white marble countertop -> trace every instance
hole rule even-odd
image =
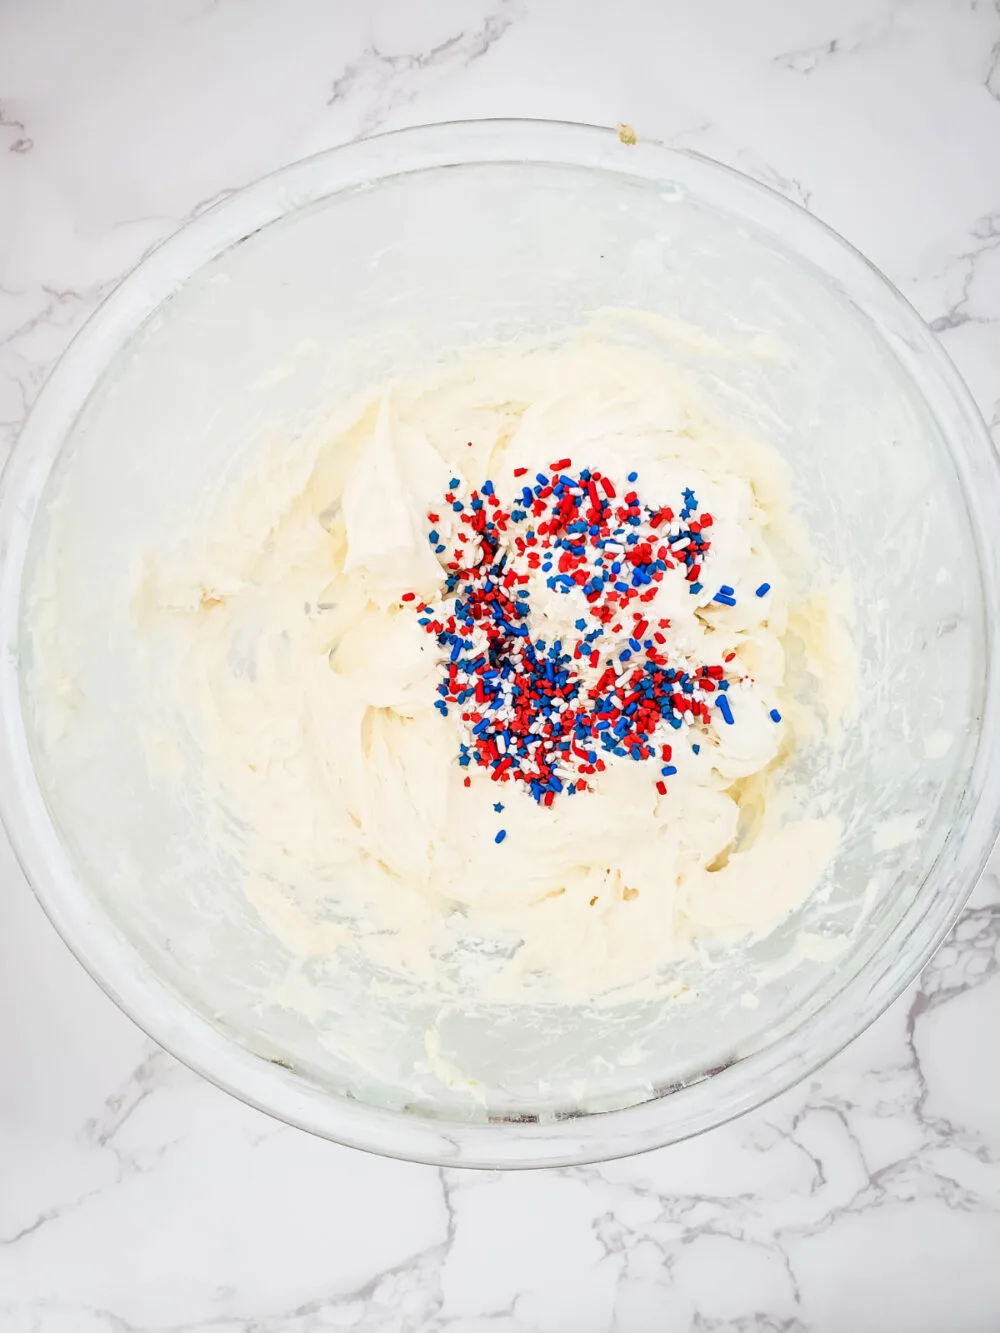
[[[4,843],[0,868],[0,1333],[306,1333],[334,1329],[516,1333],[650,1333],[662,1330],[983,1333],[1000,1328],[1000,882],[989,873],[953,936],[909,993],[866,1034],[810,1081],[741,1121],[684,1146],[601,1167],[505,1175],[443,1171],[371,1158],[281,1126],[213,1089],[146,1040],[85,975],[47,925]],[[518,115],[637,125],[643,133],[726,160],[794,198],[841,231],[890,275],[940,333],[995,430],[1000,432],[1000,6],[993,0],[644,0],[360,0],[7,0],[0,8],[0,443],[6,451],[49,368],[92,309],[146,250],[221,195],[288,161],[378,129],[456,117]]]

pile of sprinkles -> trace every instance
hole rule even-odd
[[[733,651],[718,663],[694,662],[667,644],[668,619],[649,620],[645,609],[666,577],[687,581],[692,596],[703,592],[711,549],[712,514],[701,511],[695,491],[686,488],[676,508],[643,504],[634,488],[619,496],[613,480],[594,469],[573,470],[570,458],[562,458],[529,481],[527,468],[515,468],[514,501],[503,505],[491,480],[470,492],[454,477],[442,502],[459,519],[454,548],[448,551],[440,513],[428,512],[428,541],[442,560],[446,578],[437,608],[406,593],[402,601],[415,604],[420,624],[442,650],[442,673],[435,707],[446,717],[456,710],[463,724],[458,759],[463,769],[477,764],[498,784],[517,782],[542,806],[583,791],[613,756],[651,763],[658,795],[666,796],[666,780],[676,774],[671,741],[682,728],[709,729],[716,713],[725,726],[735,722],[727,693],[732,685],[751,683],[735,671]],[[548,643],[530,628],[531,585],[540,578],[556,593],[581,592],[586,611],[575,621],[573,639]],[[709,600],[724,606],[736,606],[735,588],[723,583]],[[758,598],[771,591],[767,583],[755,589]],[[630,489],[639,476],[630,472]]]

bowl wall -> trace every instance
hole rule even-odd
[[[73,948],[133,1016],[191,1064],[265,1109],[348,1142],[422,1158],[506,1164],[578,1159],[652,1146],[718,1122],[781,1089],[860,1030],[916,970],[958,912],[995,835],[997,790],[986,787],[981,735],[993,717],[996,568],[984,516],[997,494],[996,464],[983,428],[953,370],[911,310],[856,254],[801,211],[713,163],[580,127],[484,124],[410,131],[308,160],[228,200],[149,258],[92,321],[55,375],[25,433],[5,485],[3,599],[6,820],[38,893]],[[145,740],[156,713],[129,637],[136,562],[209,516],[219,491],[252,466],[263,441],[287,438],[290,468],[339,403],[387,378],[442,363],[481,343],[563,335],[604,311],[649,312],[671,321],[667,330],[623,313],[605,317],[605,337],[652,346],[687,369],[736,421],[778,448],[789,464],[817,563],[802,578],[816,584],[845,574],[856,611],[860,703],[837,759],[804,747],[789,775],[812,810],[837,815],[846,832],[820,889],[778,932],[729,961],[687,970],[687,1002],[594,1008],[442,1006],[434,994],[403,1010],[362,967],[301,962],[265,928],[208,831],[205,793],[168,782],[149,765]],[[426,1060],[425,1035],[436,1022],[445,1064],[477,1082],[476,1097]]]

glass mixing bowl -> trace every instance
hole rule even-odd
[[[224,200],[148,257],[92,318],[46,384],[5,473],[0,511],[3,557],[0,590],[3,818],[31,884],[63,938],[108,993],[157,1041],[220,1086],[283,1120],[349,1144],[413,1159],[465,1165],[523,1166],[596,1160],[666,1144],[718,1124],[789,1087],[853,1038],[900,993],[951,927],[985,861],[998,827],[998,773],[987,768],[997,709],[998,465],[985,429],[953,366],[913,310],[863,258],[814,218],[768,190],[708,160],[586,126],[484,121],[426,127],[357,143],[293,165]],[[861,697],[835,781],[808,750],[795,762],[847,830],[822,886],[771,939],[732,951],[729,965],[695,978],[685,1003],[493,1011],[476,1001],[441,1015],[434,1001],[400,1014],[357,965],[299,967],[297,1003],[274,991],[291,962],[244,897],[237,873],[203,833],[198,804],[151,771],[141,740],[144,701],[121,641],[125,572],[179,520],[195,517],[218,479],[251,465],[256,444],[277,430],[293,445],[344,395],[485,341],[561,333],[609,306],[649,311],[701,331],[700,340],[678,332],[671,354],[787,458],[819,559],[851,580]],[[61,544],[55,629],[67,672],[58,701],[30,685],[41,669],[33,595],[51,574],[45,555],[56,526]],[[432,1020],[441,1046],[435,1071],[422,1057]],[[462,1069],[480,1090],[443,1076],[440,1069]]]

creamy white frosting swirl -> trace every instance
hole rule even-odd
[[[159,688],[182,717],[201,757],[203,776],[226,819],[251,898],[266,924],[299,954],[360,950],[389,973],[450,994],[578,1000],[647,984],[699,946],[766,934],[810,893],[837,845],[832,821],[786,816],[774,782],[795,739],[796,704],[787,689],[784,642],[793,610],[799,634],[812,634],[801,581],[786,472],[778,455],[717,412],[693,381],[650,353],[582,337],[562,347],[503,350],[379,390],[321,441],[290,462],[285,443],[265,450],[247,480],[224,497],[207,529],[185,535],[181,550],[151,555],[136,606],[137,634],[167,625],[178,650]],[[711,577],[697,597],[681,579],[664,578],[648,611],[671,620],[670,644],[707,663],[730,652],[752,685],[730,693],[734,725],[715,723],[706,735],[677,732],[668,795],[659,796],[649,765],[614,758],[589,791],[543,809],[522,791],[458,766],[459,723],[434,711],[440,652],[400,596],[440,597],[444,569],[427,538],[427,511],[437,511],[452,476],[474,486],[491,477],[501,495],[515,494],[514,467],[542,470],[562,455],[620,482],[636,470],[649,503],[671,503],[689,486],[714,517]],[[581,594],[554,592],[539,578],[532,587],[532,609],[546,638],[569,637],[587,606]],[[710,600],[721,581],[736,589],[732,608]],[[452,539],[458,517],[441,511],[442,542]]]

